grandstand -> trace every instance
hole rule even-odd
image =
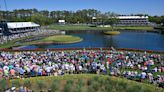
[[[40,29],[40,25],[32,22],[6,22],[2,21],[1,23],[0,21],[0,35],[10,35],[14,34],[23,33],[29,32],[36,31]]]
[[[117,25],[120,26],[143,26],[150,25],[150,23],[148,19],[148,16],[118,16],[117,19],[118,17],[119,21]]]

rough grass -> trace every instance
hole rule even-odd
[[[45,92],[50,88],[55,87],[57,87],[54,89],[58,89],[55,91],[60,92],[164,92],[164,89],[160,88],[150,84],[146,84],[133,81],[122,78],[116,77],[112,77],[105,75],[86,74],[85,74],[81,74],[77,75],[68,75],[55,77],[55,76],[44,77],[40,77],[28,78],[29,79],[31,83],[31,87],[29,87],[35,91],[33,92],[37,92],[41,89],[38,89],[38,81],[40,81],[41,80],[44,84],[42,85],[45,85],[42,90]],[[28,79],[24,79],[20,81],[19,80],[20,84],[24,84],[25,80],[27,80]],[[11,80],[10,83],[11,85],[12,81],[15,81],[20,79],[14,79],[16,80]]]

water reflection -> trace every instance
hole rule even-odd
[[[117,42],[118,43],[119,43],[117,39],[114,38],[116,37],[109,35],[104,35],[104,37],[106,41],[104,41],[105,47],[113,47],[118,48]]]

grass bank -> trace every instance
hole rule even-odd
[[[47,27],[49,28],[47,29],[61,30],[70,31],[75,30],[79,31],[77,30],[94,30],[92,31],[96,30],[98,31],[102,30],[107,31],[107,30],[111,30],[111,27],[93,27],[86,25],[51,25]],[[140,31],[144,30],[148,31],[152,31],[155,29],[153,27],[147,26],[130,26],[132,27],[128,26],[130,27],[126,26],[122,26],[120,27],[114,27],[114,29],[119,30],[142,30]]]
[[[51,91],[54,92],[164,92],[164,89],[157,87],[153,85],[141,83],[129,80],[123,78],[113,77],[105,75],[87,74],[81,74],[77,75],[68,75],[60,76],[54,77],[56,76],[36,77],[32,78],[20,79],[10,80],[8,85],[18,87],[22,85],[27,87],[27,88],[31,89],[35,92],[38,92],[42,90],[44,92],[45,92],[49,89],[53,90]]]

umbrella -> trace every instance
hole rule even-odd
[[[4,70],[9,70],[9,67],[8,66],[4,66],[3,69]]]

